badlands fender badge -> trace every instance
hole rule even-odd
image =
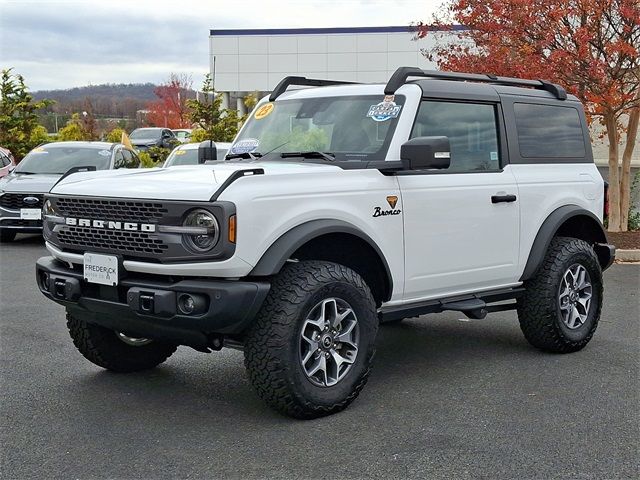
[[[374,207],[374,212],[372,216],[375,218],[383,216],[395,215],[399,215],[402,211],[399,209],[395,209],[396,205],[397,205],[398,197],[394,195],[386,197],[387,202],[391,208],[388,210],[382,210],[382,207],[378,206]]]

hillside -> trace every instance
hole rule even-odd
[[[156,99],[154,92],[156,85],[149,83],[142,84],[112,84],[92,85],[62,90],[45,90],[33,92],[34,98],[39,99],[48,98],[57,102],[40,114],[40,122],[51,132],[56,132],[56,121],[60,125],[64,125],[72,113],[91,110],[97,119],[105,118],[136,120],[136,111],[145,109],[148,103]]]
[[[43,90],[32,93],[36,99],[47,98],[53,99],[59,102],[65,102],[82,101],[87,97],[92,99],[109,98],[128,98],[143,101],[148,101],[156,99],[153,91],[156,85],[148,82],[143,84],[112,84],[92,85],[62,90]]]

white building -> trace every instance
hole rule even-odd
[[[433,46],[433,37],[417,40],[415,33],[409,26],[393,26],[387,27],[267,29],[233,30],[210,30],[210,69],[216,91],[223,93],[224,103],[227,107],[235,98],[238,110],[246,111],[241,97],[252,91],[270,92],[284,76],[297,75],[314,78],[364,82],[386,82],[395,69],[401,66],[415,66],[431,70],[436,67],[421,54],[421,50]]]

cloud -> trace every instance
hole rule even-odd
[[[208,34],[210,29],[401,25],[427,18],[439,2],[420,0],[297,0],[268,1],[252,0],[224,1],[112,0],[108,2],[93,0],[57,0],[52,2],[41,0],[0,0],[0,68],[15,67],[16,71],[24,75],[31,89],[67,88],[81,85],[102,83],[161,82],[172,72],[192,74],[196,85],[208,68]]]

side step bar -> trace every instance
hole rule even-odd
[[[521,287],[508,289],[498,290],[478,294],[433,300],[405,305],[389,307],[382,307],[379,312],[379,317],[382,322],[397,320],[404,318],[415,317],[431,313],[440,313],[444,311],[457,311],[465,314],[470,319],[484,319],[489,312],[512,310],[517,307],[517,303],[513,302],[491,305],[491,303],[517,299],[525,290]]]

